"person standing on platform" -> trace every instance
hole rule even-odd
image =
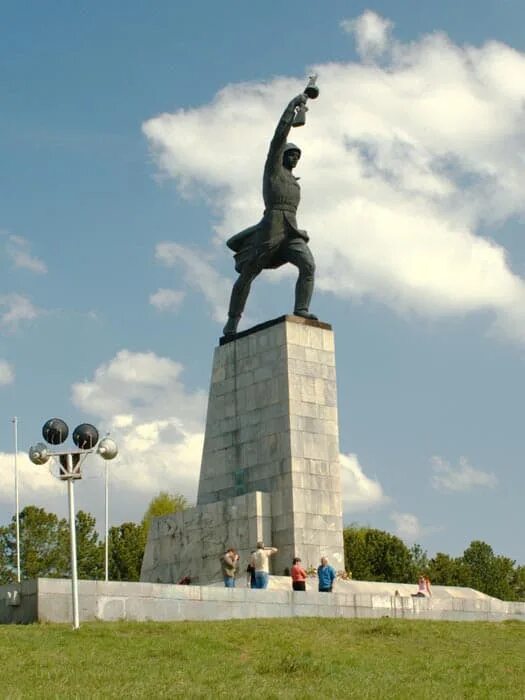
[[[230,588],[235,588],[235,578],[238,567],[238,563],[240,558],[235,549],[230,547],[221,557],[221,566],[225,587]]]
[[[257,548],[251,559],[251,563],[255,571],[255,589],[267,589],[269,578],[269,557],[278,552],[278,549],[274,547],[266,547],[262,541],[258,541],[257,544]]]
[[[293,559],[293,565],[291,569],[292,587],[294,591],[306,591],[306,585],[307,573],[304,569],[301,564],[301,559],[297,557]]]
[[[332,592],[333,588],[333,583],[336,577],[336,573],[333,567],[329,565],[327,557],[321,557],[321,564],[318,568],[317,574],[318,572],[319,589],[318,587],[319,592]]]
[[[247,574],[247,586],[251,589],[256,589],[255,580],[255,570],[254,566],[252,562],[256,550],[252,550],[250,554],[249,562],[246,570]]]

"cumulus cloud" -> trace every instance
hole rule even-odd
[[[493,488],[497,485],[498,480],[495,474],[478,470],[471,466],[466,457],[460,457],[458,466],[454,469],[448,461],[439,456],[433,456],[431,460],[433,473],[431,481],[432,485],[437,490],[453,492],[468,491],[478,486]]]
[[[372,11],[367,11],[356,19],[348,20],[343,20],[340,24],[344,31],[354,36],[358,53],[364,58],[370,58],[378,56],[385,52],[390,42],[393,25],[391,21],[380,16],[376,13]]]
[[[342,493],[343,506],[345,511],[355,512],[380,506],[388,501],[379,482],[366,476],[355,454],[340,454]]]
[[[191,501],[196,494],[202,447],[206,394],[202,391],[188,391],[182,382],[183,368],[179,363],[151,352],[142,353],[120,350],[113,359],[97,368],[92,379],[74,384],[72,388],[72,401],[78,408],[93,416],[109,431],[119,444],[119,458],[111,472],[121,495],[142,496],[144,510],[148,499],[163,490],[183,492]]]
[[[495,238],[502,221],[525,214],[525,143],[524,112],[525,90],[525,55],[494,40],[479,47],[455,45],[446,35],[435,33],[405,44],[391,38],[391,22],[369,12],[343,26],[352,32],[364,56],[388,48],[383,63],[330,63],[314,66],[321,92],[319,99],[311,103],[307,125],[292,136],[304,150],[298,170],[304,194],[298,223],[308,229],[317,263],[319,289],[346,299],[373,298],[399,312],[434,318],[488,311],[497,333],[525,342],[525,281],[511,269],[508,252]],[[287,100],[304,88],[303,79],[278,77],[265,83],[227,85],[209,105],[154,117],[142,125],[161,173],[176,180],[180,192],[187,197],[200,197],[214,210],[216,241],[260,220],[262,205],[260,193],[262,168],[272,131]],[[189,271],[202,262],[208,291],[216,274],[202,256],[179,246],[170,251]],[[168,254],[167,242],[156,250],[159,259]],[[227,283],[220,285],[219,296],[226,300]],[[246,143],[250,144],[250,158],[246,158]],[[491,229],[493,238],[482,234]]]
[[[149,296],[149,303],[159,311],[164,312],[168,311],[173,312],[177,311],[180,307],[185,296],[184,292],[170,289],[160,288],[155,292]]]
[[[63,490],[63,484],[51,476],[48,465],[37,467],[31,463],[26,453],[19,453],[17,457],[17,465],[19,484],[20,504],[21,508],[27,505],[41,502],[43,499],[60,494]],[[0,452],[0,502],[6,505],[14,505],[14,453]]]
[[[14,381],[15,373],[13,367],[6,361],[0,358],[0,386],[10,384]]]
[[[15,235],[9,235],[7,240],[6,251],[14,266],[18,268],[22,268],[38,274],[45,274],[47,271],[47,267],[44,261],[30,254],[30,243],[23,237]]]
[[[4,295],[0,295],[0,326],[11,331],[16,330],[21,322],[26,321],[31,321],[37,318],[40,314],[40,310],[34,306],[30,299],[22,295],[14,293]]]
[[[201,251],[191,249],[173,242],[163,242],[156,246],[155,256],[157,261],[167,267],[181,266],[187,284],[201,292],[209,303],[214,320],[221,321],[226,318],[231,282],[218,273],[210,261]]]
[[[413,542],[416,539],[424,534],[425,530],[421,525],[418,518],[414,514],[394,512],[391,516],[392,521],[394,522],[396,534],[403,539]]]

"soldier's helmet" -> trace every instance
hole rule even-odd
[[[296,151],[298,154],[300,158],[301,155],[301,150],[298,146],[293,143],[290,142],[285,145],[283,152],[283,154],[290,151]]]

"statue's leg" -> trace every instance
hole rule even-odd
[[[233,286],[230,301],[228,316],[228,320],[223,330],[223,335],[234,335],[237,331],[237,327],[242,314],[251,288],[251,284],[262,268],[255,262],[248,262],[243,267],[239,276]]]
[[[306,242],[301,237],[295,237],[290,239],[282,253],[283,260],[289,262],[298,268],[299,273],[295,289],[295,299],[294,314],[300,316],[317,320],[317,317],[309,313],[309,307],[314,287],[315,265],[313,256]]]

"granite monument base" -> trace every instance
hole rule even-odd
[[[142,565],[141,580],[158,583],[175,583],[187,576],[195,584],[204,584],[221,579],[220,557],[228,546],[235,546],[241,557],[242,562],[247,562],[251,551],[258,540],[271,540],[271,494],[258,492],[247,494],[204,505],[197,506],[171,515],[152,519],[147,546]]]
[[[241,553],[241,567],[246,568],[249,553],[260,539],[280,550],[272,560],[272,573],[281,575],[290,568],[294,557],[300,557],[305,567],[317,567],[321,556],[326,556],[337,571],[344,569],[344,563],[334,340],[329,324],[293,316],[284,316],[222,340],[215,350],[210,388],[197,506],[185,513],[161,518],[152,524],[140,580],[176,582],[185,575],[201,584],[217,578],[220,555],[231,545]]]

